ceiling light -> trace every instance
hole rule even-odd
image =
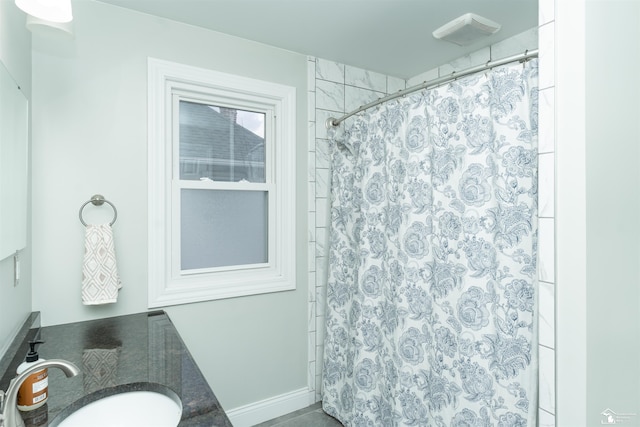
[[[69,22],[73,19],[72,14],[71,0],[15,0],[15,4],[23,11],[32,16],[48,21],[59,23]]]
[[[453,20],[434,31],[433,35],[435,38],[451,42],[462,46],[470,44],[478,40],[478,38],[488,36],[493,34],[499,30],[501,26],[495,22],[472,13],[468,13]]]

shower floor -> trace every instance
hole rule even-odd
[[[342,427],[341,423],[335,419],[324,413],[321,407],[321,401],[308,407],[291,413],[257,425],[256,427]]]

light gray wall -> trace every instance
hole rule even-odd
[[[546,3],[554,2],[552,28],[554,36],[553,43],[544,46],[553,69],[555,122],[555,159],[556,163],[555,202],[555,321],[555,420],[557,426],[586,426],[586,420],[586,272],[585,167],[585,95],[584,62],[585,56],[584,1],[545,0]]]
[[[555,10],[556,142],[557,161],[556,202],[556,275],[557,279],[556,300],[556,361],[557,425],[595,426],[606,424],[637,425],[640,421],[640,302],[638,261],[640,257],[638,209],[640,203],[638,170],[640,130],[640,84],[636,75],[640,64],[640,4],[635,1],[557,1]],[[604,416],[611,410],[612,421]]]
[[[21,278],[19,286],[14,287],[14,278],[13,256],[0,261],[0,357],[3,355],[18,329],[22,324],[31,311],[31,247],[28,242],[28,247],[21,251],[20,257],[21,263]],[[0,1],[0,59],[20,87],[29,101],[31,97],[31,35],[25,28],[25,16],[15,5],[13,1]],[[28,224],[28,237],[30,234],[30,228]]]
[[[610,409],[618,414],[636,414],[624,423],[634,425],[640,425],[640,185],[640,78],[640,1],[586,1],[586,172],[587,278],[587,421],[589,426],[601,425],[603,411]]]
[[[298,264],[297,290],[293,291],[170,307],[167,311],[226,410],[307,387],[307,343],[306,186],[306,56],[96,2],[74,2],[75,38],[33,36],[33,309],[42,312],[43,326],[145,311],[147,300],[147,56],[293,86],[297,91],[298,186],[296,218]],[[78,218],[78,208],[95,193],[102,194],[118,208],[118,219],[114,227],[116,251],[123,287],[116,305],[83,307],[80,298],[81,269],[84,230]],[[105,204],[104,217],[109,219],[112,213]]]

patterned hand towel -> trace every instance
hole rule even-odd
[[[121,283],[119,277],[116,262],[112,228],[109,224],[93,225],[86,225],[85,242],[85,250],[83,266],[82,297],[83,304],[88,305],[96,305],[116,302]]]

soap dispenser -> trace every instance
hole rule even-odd
[[[20,411],[30,411],[38,408],[45,404],[48,398],[48,372],[47,367],[33,373],[24,381],[19,389],[17,397],[17,406]],[[36,340],[37,341],[29,341],[30,349],[24,362],[20,364],[16,372],[20,374],[34,364],[45,359],[40,359],[36,350],[36,346],[45,342]]]

